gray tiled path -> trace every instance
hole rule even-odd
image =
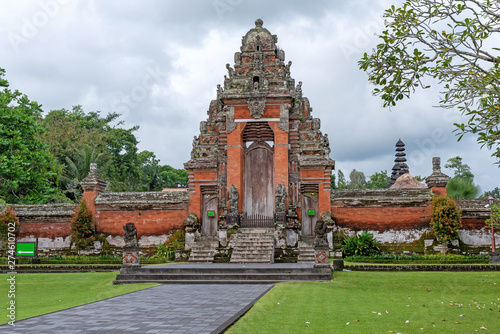
[[[57,334],[70,333],[184,333],[188,334],[203,333],[219,333],[245,312],[263,295],[272,288],[272,285],[256,285],[244,284],[224,285],[220,284],[208,285],[162,285],[97,302],[33,318],[17,321],[15,327],[5,325],[0,327],[0,333],[10,332],[29,333],[53,333]]]

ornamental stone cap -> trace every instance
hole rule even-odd
[[[106,182],[99,178],[99,176],[97,170],[97,164],[95,163],[91,163],[90,165],[90,169],[89,174],[85,178],[80,181],[80,185],[81,185],[83,190],[86,191],[97,191],[101,192],[104,191],[107,185]]]
[[[446,187],[447,184],[450,178],[450,177],[445,174],[441,172],[440,163],[440,158],[438,157],[434,157],[433,160],[433,173],[428,177],[427,177],[425,181],[428,187],[432,188],[433,187]]]

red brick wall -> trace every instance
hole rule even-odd
[[[341,203],[333,203],[332,208],[332,215],[337,222],[339,227],[348,228],[352,230],[373,230],[383,232],[391,229],[396,230],[418,229],[428,227],[430,222],[430,206],[411,207],[395,206],[365,207],[352,207],[338,205]]]
[[[36,238],[47,238],[54,239],[58,237],[68,237],[71,233],[71,217],[66,217],[66,219],[55,220],[35,222],[31,221],[24,221],[20,222],[18,237],[19,238],[31,237]]]
[[[172,230],[183,229],[183,223],[188,215],[187,204],[183,207],[168,209],[167,208],[159,209],[154,208],[148,209],[138,209],[130,208],[127,210],[117,210],[108,206],[107,207],[101,206],[97,207],[96,224],[97,231],[109,235],[118,235],[122,236],[124,234],[123,225],[129,222],[133,222],[136,226],[138,231],[138,237],[145,236],[149,236],[168,235]]]
[[[348,228],[354,230],[372,230],[377,231],[417,229],[428,227],[430,222],[431,204],[432,194],[430,189],[416,190],[394,190],[379,189],[375,190],[337,190],[333,191],[333,199],[331,204],[332,216],[336,221],[339,227]]]

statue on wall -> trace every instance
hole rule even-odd
[[[327,231],[327,225],[325,221],[321,220],[317,220],[315,226],[315,234],[317,239],[324,239],[326,235]]]
[[[277,214],[281,214],[286,212],[286,206],[285,202],[286,194],[285,187],[283,184],[279,184],[276,189],[276,212]]]
[[[124,225],[123,228],[125,232],[125,233],[124,237],[125,247],[130,248],[138,248],[137,233],[137,229],[134,223],[129,222]]]
[[[240,214],[239,213],[238,206],[239,196],[238,192],[235,186],[233,184],[230,188],[229,193],[229,199],[230,203],[229,214],[234,215]]]

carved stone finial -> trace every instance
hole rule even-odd
[[[441,172],[440,165],[440,158],[438,157],[433,157],[433,173],[428,177],[427,177],[425,181],[428,187],[433,188],[445,188],[450,178],[450,177],[445,174]]]
[[[433,165],[433,172],[441,172],[440,163],[441,162],[440,157],[433,157],[432,161]]]
[[[263,20],[261,19],[257,19],[255,22],[256,27],[261,28],[263,25]]]
[[[103,192],[106,187],[106,182],[100,179],[98,174],[97,167],[97,163],[90,163],[90,167],[89,174],[85,178],[80,181],[80,185],[81,185],[83,190],[86,191],[98,191]]]

